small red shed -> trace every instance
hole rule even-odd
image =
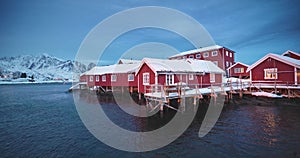
[[[244,78],[249,78],[250,74],[250,73],[245,71],[248,69],[249,65],[243,64],[245,63],[238,62],[234,64],[227,69],[229,76],[229,77]]]

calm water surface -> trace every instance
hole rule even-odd
[[[154,151],[143,153],[130,153],[117,150],[107,146],[99,141],[87,130],[77,114],[71,93],[65,92],[71,85],[45,84],[39,85],[0,85],[0,157],[187,157],[185,158],[194,157],[300,157],[300,109],[299,100],[275,100],[245,97],[243,100],[236,98],[229,104],[225,105],[222,113],[217,123],[211,132],[203,138],[198,138],[198,131],[207,108],[207,104],[200,104],[197,115],[193,122],[186,132],[174,142],[163,148]],[[136,130],[154,129],[159,127],[158,122],[166,122],[172,118],[174,114],[172,110],[162,116],[156,115],[148,119],[146,125],[141,121],[133,121],[134,117],[129,117],[123,113],[110,97],[102,97],[100,100],[104,109],[112,121],[116,122],[125,128]],[[88,95],[85,94],[81,96],[88,101]]]

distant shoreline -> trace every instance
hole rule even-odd
[[[23,85],[38,84],[72,84],[72,82],[55,81],[47,81],[31,82],[18,82],[4,81],[0,81],[0,85]]]

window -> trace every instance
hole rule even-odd
[[[99,82],[99,76],[96,76],[96,82]]]
[[[111,75],[111,81],[115,82],[117,80],[117,76],[115,75]]]
[[[226,56],[228,56],[228,51],[226,51]]]
[[[277,79],[277,68],[267,68],[269,69],[264,69],[264,79]]]
[[[214,64],[218,66],[218,61],[213,61]]]
[[[189,80],[194,80],[194,75],[193,74],[189,74]]]
[[[230,66],[232,66],[232,62],[230,62]]]
[[[212,73],[210,75],[210,82],[213,83],[215,82],[215,75],[216,74]]]
[[[150,81],[150,77],[149,73],[143,73],[143,85],[149,85]]]
[[[106,76],[104,74],[102,77],[102,81],[105,82],[106,82]]]
[[[218,56],[218,51],[215,51],[211,52],[211,55],[214,56]]]
[[[195,57],[192,55],[188,55],[190,56],[188,57],[193,59]]]
[[[230,62],[226,61],[226,67],[229,67],[229,63]]]
[[[93,76],[90,76],[89,79],[90,82],[93,82]]]
[[[134,81],[134,75],[132,74],[128,74],[128,81]]]
[[[232,57],[232,52],[230,52],[230,57]]]
[[[209,57],[209,53],[208,52],[204,52],[206,53],[203,53],[203,56],[204,58]]]
[[[244,68],[234,68],[234,73],[244,73]]]
[[[173,85],[174,83],[174,75],[172,74],[166,74],[166,85]]]
[[[196,54],[196,58],[201,58],[201,54]]]

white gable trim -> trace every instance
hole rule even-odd
[[[153,72],[156,74],[157,74],[156,70],[149,64],[148,64],[146,59],[143,59],[140,65],[136,71],[135,74],[136,76],[138,74],[144,64],[146,64],[152,71]]]
[[[240,64],[246,67],[249,67],[249,65],[239,62],[236,63],[226,69],[228,70],[239,64]]]
[[[249,67],[248,68],[246,72],[248,72],[257,66],[268,58],[269,58],[269,57],[282,62],[294,67],[299,68],[300,68],[300,65],[298,65],[294,63],[284,59],[280,58],[275,55],[271,53],[270,53],[266,55],[265,56],[253,64]]]

